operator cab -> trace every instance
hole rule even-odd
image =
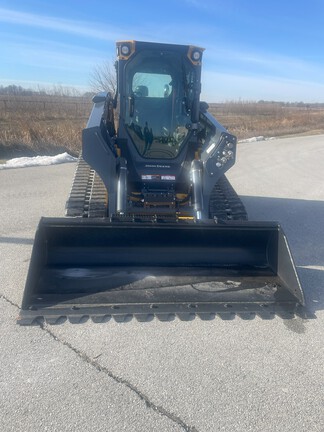
[[[117,43],[119,63],[118,68],[120,100],[120,124],[125,129],[126,135],[132,142],[139,156],[146,159],[173,159],[177,157],[192,134],[198,121],[197,116],[197,108],[199,104],[200,82],[200,66],[203,49],[189,46],[158,44],[131,41]]]

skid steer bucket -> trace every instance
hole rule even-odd
[[[231,222],[224,224],[217,224],[213,222],[160,224],[148,223],[118,223],[101,220],[42,218],[36,234],[20,315],[17,321],[21,324],[30,324],[44,318],[49,323],[61,322],[67,318],[72,322],[79,322],[89,318],[96,322],[107,321],[113,316],[119,322],[134,316],[139,320],[149,320],[155,316],[162,320],[169,320],[176,316],[188,321],[197,315],[204,319],[210,319],[218,315],[226,317],[235,313],[246,316],[291,312],[299,304],[304,305],[304,298],[285,235],[277,223],[267,222]]]

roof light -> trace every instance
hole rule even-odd
[[[133,53],[134,55],[135,49],[135,41],[119,41],[115,44],[117,44],[117,56],[119,59],[120,60],[128,60]]]
[[[121,54],[125,56],[128,56],[130,52],[130,47],[127,45],[122,45],[121,48]]]
[[[192,60],[197,61],[199,61],[201,57],[201,52],[197,51],[193,51],[191,56],[192,58]]]
[[[191,46],[193,45],[189,46],[187,55],[190,61],[196,66],[200,66],[202,58],[202,53],[203,55],[204,48],[196,47],[198,46]]]

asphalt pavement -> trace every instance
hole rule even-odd
[[[249,431],[320,432],[324,430],[324,208],[324,135],[318,135],[239,144],[237,163],[228,176],[245,204],[251,220],[278,220],[286,232],[306,298],[305,317],[261,319],[244,320],[239,317],[229,320],[216,319],[209,321],[195,320],[187,322],[178,319],[168,322],[159,321],[118,323],[113,320],[99,325],[90,321],[76,325],[67,322],[58,326],[43,325],[24,328],[16,324],[29,262],[35,230],[40,216],[63,216],[65,203],[74,174],[75,164],[7,170],[0,170],[0,391],[0,431],[9,431],[167,431],[213,432],[218,431]]]

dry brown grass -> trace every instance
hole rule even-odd
[[[324,106],[304,105],[298,106],[286,105],[279,103],[266,103],[230,102],[221,104],[210,104],[210,111],[217,119],[221,123],[232,133],[240,139],[249,138],[255,136],[276,137],[281,136],[307,133],[311,134],[320,133],[324,133]]]
[[[90,98],[58,96],[0,96],[0,158],[16,157],[21,155],[50,154],[56,154],[63,151],[67,151],[74,155],[79,153],[81,142],[81,131],[85,127],[92,105]],[[288,106],[278,103],[257,103],[229,102],[220,104],[210,104],[210,112],[232,133],[241,139],[262,135],[266,137],[306,133],[324,133],[324,106]]]
[[[2,96],[0,99],[0,157],[9,157],[23,155],[48,154],[57,154],[58,152],[67,151],[75,155],[79,154],[81,139],[81,131],[85,127],[91,108],[91,100],[78,97],[73,98],[65,97],[35,96],[18,96],[14,97]]]

